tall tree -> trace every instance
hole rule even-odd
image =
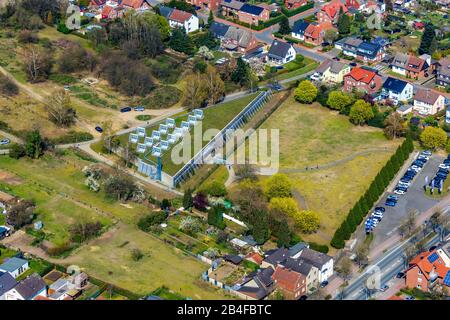
[[[224,96],[225,92],[225,85],[223,81],[218,73],[213,66],[209,65],[208,65],[205,76],[206,86],[208,91],[209,97],[209,101],[212,105],[216,103]]]
[[[432,48],[432,43],[435,37],[435,28],[433,24],[429,23],[425,26],[425,29],[422,35],[420,46],[419,45],[418,52],[420,54],[430,54],[430,55],[434,52],[431,52]]]
[[[60,90],[52,94],[47,103],[46,108],[50,120],[58,126],[64,127],[68,127],[72,125],[76,122],[76,111],[72,107],[69,94],[67,94],[64,90]]]
[[[289,18],[283,15],[283,17],[279,24],[279,33],[285,35],[291,33],[291,29],[289,23]]]
[[[338,32],[342,35],[351,33],[350,32],[350,19],[348,15],[343,11],[342,6],[339,13],[338,23],[337,21],[338,28]]]
[[[186,77],[184,89],[184,96],[183,101],[186,106],[191,110],[195,108],[199,108],[204,102],[208,97],[208,92],[207,83],[204,78],[200,73],[195,73]]]
[[[390,139],[395,139],[403,135],[405,131],[402,118],[397,112],[394,112],[386,118],[384,132],[386,136]]]

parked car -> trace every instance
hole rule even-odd
[[[433,153],[429,150],[425,150],[420,153],[427,156],[431,156],[432,154]]]
[[[5,138],[5,139],[0,140],[0,145],[6,145],[10,143],[10,140]]]
[[[387,285],[385,285],[381,287],[380,290],[382,292],[384,292],[388,290],[389,288],[389,286]]]
[[[103,131],[103,130],[100,126],[96,126],[95,129],[97,132],[102,133]]]
[[[136,111],[140,112],[145,111],[145,108],[142,106],[136,106],[134,109],[134,111]]]
[[[120,112],[125,113],[126,112],[130,112],[132,110],[131,107],[123,107],[125,108],[121,108],[120,111]]]
[[[348,64],[352,67],[356,67],[357,65],[357,63],[355,62],[351,62]]]
[[[406,190],[397,188],[394,190],[394,193],[399,194],[397,195],[402,195],[406,194]]]
[[[405,297],[405,300],[415,300],[415,297],[411,296],[409,296],[409,295]]]
[[[320,287],[323,288],[327,286],[329,282],[326,280],[324,281],[321,283],[320,282]]]
[[[396,278],[399,278],[400,279],[405,277],[406,276],[404,272],[398,272],[396,276]]]
[[[450,169],[450,165],[448,164],[443,163],[441,164],[437,167],[444,169]]]
[[[383,207],[379,206],[380,207],[375,207],[375,212],[383,212],[383,213],[387,210]]]

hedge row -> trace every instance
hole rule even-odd
[[[407,159],[414,148],[412,139],[408,136],[392,156],[386,164],[380,171],[371,184],[369,188],[349,212],[346,219],[336,231],[330,244],[335,248],[339,249],[344,248],[346,239],[348,241],[353,233],[375,203],[383,193],[386,188]]]
[[[287,17],[291,17],[298,14],[306,11],[314,7],[314,2],[309,2],[305,5],[300,7],[293,10],[289,10],[283,6],[281,10],[283,14],[287,16]]]

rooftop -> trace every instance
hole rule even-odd
[[[21,267],[28,263],[28,261],[26,260],[15,257],[13,257],[9,259],[1,265],[0,266],[0,270],[1,270],[9,272],[13,272],[17,270]]]

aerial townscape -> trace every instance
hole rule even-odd
[[[309,300],[450,300],[450,134],[450,0],[0,0],[0,300],[205,300],[236,301]]]

